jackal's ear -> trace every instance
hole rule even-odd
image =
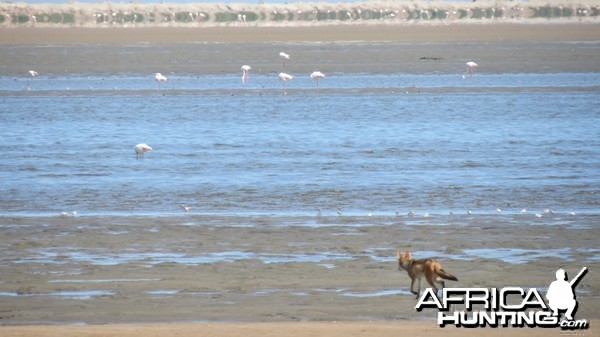
[[[397,259],[400,259],[402,254],[401,253],[399,249],[397,251]]]
[[[411,256],[410,250],[406,250],[405,255],[406,258],[410,258]]]

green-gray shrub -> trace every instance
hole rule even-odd
[[[21,24],[29,22],[30,18],[28,15],[22,14],[13,14],[12,17],[12,23],[15,24]]]

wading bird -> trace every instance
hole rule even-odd
[[[27,88],[29,88],[29,80],[30,78],[34,79],[33,78],[38,76],[39,75],[38,72],[37,72],[33,70],[29,70],[28,72],[27,81]]]
[[[144,143],[140,143],[135,146],[136,159],[140,159],[143,158],[145,152],[152,150],[152,147]]]
[[[242,83],[248,83],[249,76],[249,72],[251,69],[252,68],[248,65],[244,65],[241,67],[242,73]]]
[[[280,52],[279,55],[282,60],[282,72],[286,71],[285,70],[285,62],[290,59],[290,55],[284,52]]]
[[[167,78],[163,75],[160,73],[156,73],[154,77],[155,80],[158,84],[159,91],[161,88],[161,82],[166,82],[167,80]]]
[[[317,94],[319,91],[319,79],[321,79],[325,77],[325,76],[322,72],[318,71],[315,71],[310,74],[310,78],[313,80],[315,80],[317,89]]]
[[[284,92],[284,96],[287,95],[286,86],[286,82],[293,79],[293,76],[283,72],[278,75],[279,79],[279,80],[283,81]]]
[[[473,75],[475,71],[475,67],[478,67],[478,64],[472,61],[466,62],[467,70],[465,73],[465,74],[469,73],[471,77]],[[464,74],[463,77],[464,78],[465,78]]]

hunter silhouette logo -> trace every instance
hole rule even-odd
[[[562,269],[556,270],[556,280],[551,283],[548,289],[546,296],[548,300],[548,306],[553,310],[553,316],[559,316],[559,311],[566,310],[565,316],[567,320],[573,321],[573,316],[577,308],[578,303],[577,303],[574,289],[581,279],[587,272],[587,268],[585,266],[572,281],[568,283],[566,272]]]
[[[574,320],[574,316],[578,306],[575,293],[576,286],[588,270],[585,266],[569,283],[566,272],[561,268],[555,272],[556,280],[551,283],[546,293],[547,305],[537,288],[508,287],[500,288],[442,288],[441,297],[431,288],[427,288],[419,299],[415,309],[420,312],[423,308],[435,308],[439,309],[437,320],[439,326],[454,325],[458,327],[512,327],[559,327],[563,329],[588,329],[589,321],[585,319]],[[464,305],[465,310],[450,312],[452,305]],[[482,307],[482,311],[473,311],[474,306]],[[564,320],[559,318],[564,311]]]

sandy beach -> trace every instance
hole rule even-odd
[[[447,285],[461,287],[548,287],[557,268],[566,268],[572,276],[584,265],[591,270],[578,286],[579,310],[576,317],[592,320],[591,328],[577,333],[592,336],[598,334],[593,322],[600,317],[600,290],[597,215],[582,215],[566,229],[561,226],[546,226],[540,234],[532,214],[502,222],[491,215],[470,218],[464,215],[433,220],[389,216],[375,217],[328,217],[319,220],[328,226],[313,227],[314,217],[283,219],[275,217],[222,217],[190,214],[164,217],[2,217],[0,276],[0,331],[1,336],[284,336],[388,336],[411,335],[545,336],[562,334],[559,329],[461,329],[436,327],[434,310],[415,311],[407,274],[399,271],[395,259],[396,249],[411,249],[419,259],[430,250],[441,250],[443,267],[460,279]],[[448,25],[335,25],[319,27],[219,27],[57,28],[30,27],[0,28],[1,76],[21,76],[33,67],[43,75],[62,74],[90,75],[163,73],[200,75],[238,72],[240,64],[251,63],[255,72],[266,74],[278,72],[277,54],[284,49],[294,56],[294,71],[308,72],[318,68],[325,72],[357,72],[462,73],[467,60],[478,60],[481,72],[600,72],[599,24],[458,24]],[[464,249],[491,249],[490,258],[460,255]],[[504,247],[517,247],[524,250],[517,256],[493,256]],[[73,250],[87,252],[82,256],[72,254]],[[128,260],[129,253],[142,254]]]
[[[320,322],[282,323],[250,323],[216,324],[205,323],[189,324],[162,324],[128,325],[116,324],[112,325],[76,326],[28,326],[0,327],[0,331],[7,337],[26,337],[55,336],[74,337],[83,335],[92,337],[127,336],[143,336],[147,337],[176,336],[186,337],[199,336],[212,336],[221,337],[230,336],[259,337],[275,337],[283,335],[293,337],[309,336],[316,337],[341,336],[354,337],[363,336],[394,337],[400,335],[420,336],[425,337],[442,335],[451,337],[456,336],[547,336],[549,332],[545,329],[495,329],[475,330],[452,328],[441,329],[428,322],[402,321],[404,322]],[[595,330],[589,330],[579,335],[593,335]]]

